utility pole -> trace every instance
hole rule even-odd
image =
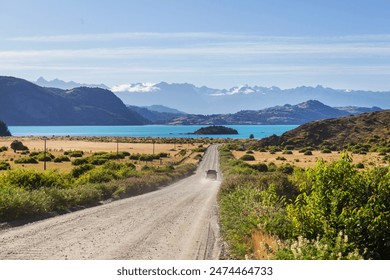
[[[117,157],[118,159],[119,151],[119,139],[117,136],[116,140],[117,144]]]
[[[47,137],[43,137],[44,143],[44,170],[46,170],[46,145]]]

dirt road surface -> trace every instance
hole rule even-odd
[[[220,251],[217,218],[217,206],[216,197],[220,184],[220,180],[210,180],[205,178],[205,170],[210,169],[218,169],[218,156],[217,147],[213,145],[208,150],[196,173],[187,178],[160,190],[143,195],[122,200],[21,226],[0,231],[0,259],[108,259],[217,259]]]

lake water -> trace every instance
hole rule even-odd
[[[193,138],[202,137],[225,138],[233,138],[238,139],[249,138],[250,134],[252,134],[257,138],[263,138],[273,134],[280,135],[287,131],[297,127],[297,125],[225,125],[235,129],[240,133],[237,135],[202,135],[202,136],[187,134],[193,132],[206,125],[147,125],[145,126],[9,126],[9,129],[13,136],[105,136],[138,137],[154,137],[152,138],[163,137]]]

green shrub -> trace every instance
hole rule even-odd
[[[150,167],[146,165],[144,165],[143,167],[142,165],[141,171],[147,171],[151,170],[151,167]]]
[[[84,158],[78,158],[72,161],[72,165],[75,165],[76,166],[88,163],[88,159]]]
[[[31,157],[22,157],[13,161],[17,164],[37,164],[38,162],[35,158]]]
[[[312,152],[313,151],[307,150],[304,152],[304,155],[313,155]]]
[[[268,166],[264,163],[258,163],[254,165],[252,165],[252,169],[253,168],[258,171],[261,172],[267,172],[268,170]]]
[[[299,153],[304,153],[310,151],[311,152],[315,149],[311,147],[306,147],[301,149],[300,148]]]
[[[56,157],[50,153],[46,153],[46,157],[44,153],[41,153],[35,157],[38,161],[45,161],[49,162],[53,160]]]
[[[55,158],[54,159],[53,161],[58,163],[63,162],[68,162],[70,161],[69,157],[68,157],[64,155],[60,156],[59,156]]]
[[[271,162],[268,164],[268,171],[273,172],[277,170],[277,167],[275,163]]]
[[[255,157],[254,156],[249,154],[247,154],[243,155],[241,158],[240,156],[240,160],[247,161],[255,161]]]
[[[100,167],[96,167],[82,174],[77,180],[77,184],[81,185],[85,184],[98,183],[108,182],[119,178],[115,171],[111,170],[106,170]]]
[[[365,167],[363,163],[357,163],[355,166],[357,167],[355,168],[364,169],[364,167]]]
[[[290,154],[290,155],[294,153],[290,150],[286,150],[282,152],[284,153],[282,154]]]
[[[193,152],[197,152],[202,153],[206,152],[207,148],[206,148],[202,146],[203,147],[200,147],[193,149]]]
[[[277,169],[281,172],[286,174],[290,174],[290,175],[292,174],[294,170],[294,166],[287,164],[281,166]]]
[[[11,168],[10,164],[8,162],[4,161],[0,161],[0,170],[10,170]]]
[[[94,169],[95,167],[94,165],[87,163],[86,164],[82,164],[77,166],[73,168],[72,167],[71,173],[70,173],[73,178],[78,178],[83,174],[90,170]]]
[[[4,146],[1,146],[0,148],[0,152],[3,152],[8,150],[8,147]]]
[[[80,150],[76,150],[74,151],[65,151],[64,154],[65,155],[69,157],[73,157],[78,158],[83,157],[84,153],[84,152]]]
[[[70,187],[70,181],[66,177],[66,176],[56,171],[52,171],[42,172],[34,170],[26,169],[16,169],[0,175],[0,181],[5,185],[16,188],[22,188],[27,190],[31,190],[43,188],[63,188]]]
[[[277,159],[275,160],[286,161],[286,158],[284,157],[277,156],[279,157],[275,158]]]

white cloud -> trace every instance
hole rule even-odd
[[[128,82],[128,76],[134,81],[178,80],[191,82],[195,79],[224,80],[227,84],[234,80],[238,84],[259,80],[260,76],[266,81],[279,77],[281,83],[289,77],[298,84],[302,84],[299,79],[304,80],[308,77],[321,79],[324,75],[337,79],[350,75],[377,76],[379,80],[390,73],[390,35],[371,35],[332,37],[264,37],[251,34],[225,33],[113,33],[109,34],[85,34],[31,37],[0,38],[0,70],[4,73],[29,71],[43,76],[56,75],[63,79],[63,72],[72,80],[82,76],[89,80],[103,78],[106,84],[118,84],[113,90],[133,92],[152,92],[154,85],[140,84],[121,84]],[[56,42],[67,42],[70,44],[50,44]],[[115,43],[122,40],[121,44]]]
[[[114,86],[111,89],[111,91],[116,92],[153,92],[158,91],[161,89],[159,88],[154,86],[157,84],[151,83],[137,83],[135,84],[125,84]]]

